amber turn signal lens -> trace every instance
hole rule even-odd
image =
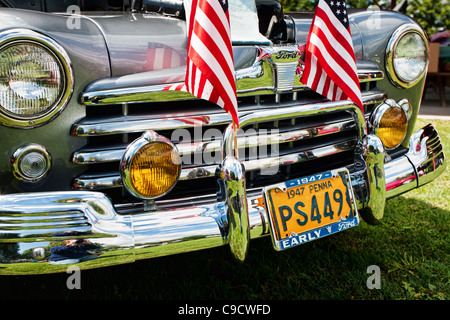
[[[154,142],[146,145],[136,152],[136,153],[132,158],[130,165],[130,178],[135,190],[140,194],[146,197],[151,198],[164,194],[172,188],[177,181],[179,176],[180,166],[173,163],[173,147],[164,143]]]
[[[129,146],[122,159],[121,170],[123,182],[125,186],[134,196],[144,199],[153,199],[161,196],[169,192],[175,185],[179,178],[181,170],[181,164],[180,157],[176,148],[168,139],[160,136],[153,132],[147,132],[140,138],[135,141]]]
[[[403,141],[405,137],[407,131],[408,123],[406,114],[404,110],[396,104],[394,105],[387,105],[383,108],[376,111],[377,115],[376,123],[375,121],[374,125],[376,134],[380,138],[384,145],[386,149],[391,149],[395,148],[400,145]]]

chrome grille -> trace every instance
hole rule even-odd
[[[128,144],[141,135],[143,131],[151,129],[173,140],[183,157],[202,160],[183,164],[180,180],[177,185],[167,198],[210,194],[214,194],[216,190],[214,175],[220,157],[214,156],[212,161],[205,161],[204,154],[221,154],[221,139],[204,139],[204,133],[208,130],[215,130],[221,134],[231,120],[230,116],[217,107],[199,99],[190,102],[198,112],[180,113],[175,102],[160,102],[124,105],[119,108],[115,106],[87,106],[95,110],[87,112],[88,116],[72,127],[72,135],[88,138],[88,144],[73,154],[72,162],[88,169],[74,180],[73,187],[79,190],[100,190],[110,195],[115,203],[123,203],[134,201],[123,188],[119,172],[119,162]],[[248,187],[256,187],[312,173],[319,166],[324,170],[350,165],[353,161],[353,150],[357,139],[354,120],[349,113],[339,111],[331,115],[327,113],[289,119],[280,121],[276,119],[254,124],[243,128],[243,134],[238,135],[239,156],[246,168]],[[292,93],[256,96],[241,98],[239,108],[241,117],[266,110],[274,110],[293,107],[302,108],[300,104],[307,100],[309,104],[324,101],[320,96],[305,91],[300,93]],[[384,94],[368,85],[364,95],[367,117],[373,107],[384,99]],[[194,137],[199,136],[203,138],[190,141],[177,141],[173,139],[177,129],[187,130]],[[262,148],[261,140],[266,142],[269,153],[262,157],[253,151],[257,147]],[[269,175],[261,174],[261,169],[269,165],[276,166],[277,170]],[[271,140],[280,142],[273,146],[269,145]],[[164,113],[150,111],[165,109]],[[195,135],[195,130],[201,130],[199,134]],[[113,108],[117,113],[111,115]]]

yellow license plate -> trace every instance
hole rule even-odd
[[[338,169],[306,177],[290,180],[284,183],[267,187],[264,190],[265,201],[269,216],[273,242],[276,249],[282,250],[344,230],[359,225],[359,218],[350,181],[350,175],[347,169]]]

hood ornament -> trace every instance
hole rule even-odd
[[[282,93],[305,88],[305,85],[300,82],[304,67],[304,50],[305,46],[291,45],[279,45],[281,46],[257,47],[258,52],[254,62],[250,67],[242,69],[236,71],[237,91],[238,95],[253,94],[265,94]]]

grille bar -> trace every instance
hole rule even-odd
[[[98,121],[85,119],[73,125],[71,129],[71,135],[85,137],[100,136],[142,132],[149,129],[156,131],[163,131],[190,128],[195,125],[211,126],[228,125],[231,121],[231,116],[227,113],[222,112],[218,113],[209,113],[205,115],[198,115],[174,117],[168,118],[163,114],[151,117],[141,116],[127,116],[110,118],[106,117]],[[377,90],[363,92],[363,104],[381,103],[385,98],[385,94]],[[239,111],[239,118],[251,113],[250,111]],[[273,105],[274,109],[280,107],[279,105]],[[291,105],[294,105],[296,102],[292,100]]]
[[[272,167],[297,164],[301,162],[345,152],[354,149],[356,142],[356,138],[351,140],[341,142],[317,148],[287,154],[273,157],[243,161],[245,167],[247,172],[255,171],[264,168],[268,169]],[[115,188],[124,186],[119,173],[106,177],[101,173],[96,174],[82,175],[75,179],[73,185],[75,189],[82,190],[99,190],[107,188]],[[197,168],[183,168],[180,177],[180,181],[204,178],[214,176],[216,171],[217,165],[210,165]]]
[[[259,146],[264,142],[276,141],[278,143],[294,142],[299,140],[339,133],[349,129],[354,128],[354,122],[350,120],[338,122],[315,127],[312,127],[274,134],[269,134],[253,136],[239,136],[237,140],[238,148],[249,148]],[[127,145],[123,145],[113,149],[97,150],[81,149],[73,154],[72,162],[79,164],[94,164],[120,161],[126,149]],[[185,156],[200,152],[209,153],[216,152],[220,152],[222,147],[222,142],[218,140],[213,141],[205,141],[190,143],[181,143],[176,145],[181,156]]]
[[[71,135],[84,137],[95,136],[100,136],[120,134],[142,132],[151,128],[156,131],[160,131],[182,129],[189,128],[196,124],[199,125],[215,126],[228,124],[231,120],[231,117],[226,113],[218,113],[214,114],[209,114],[201,116],[191,116],[175,118],[166,118],[163,116],[159,116],[151,118],[147,118],[144,116],[136,117],[128,116],[111,119],[106,119],[96,122],[88,121],[86,122],[82,121],[72,126]],[[238,114],[242,116],[243,112]]]

